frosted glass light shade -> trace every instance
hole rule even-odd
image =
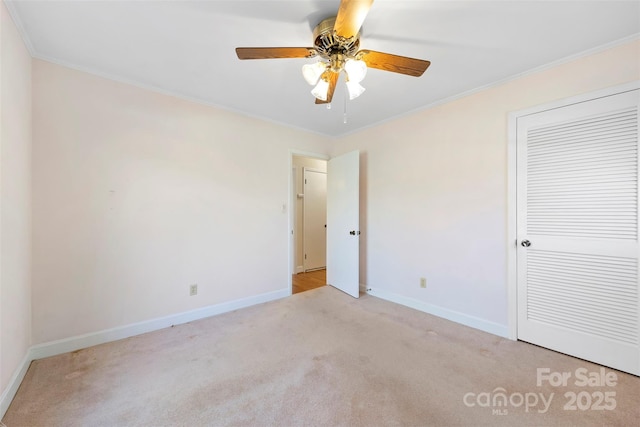
[[[346,61],[344,68],[348,76],[348,81],[358,83],[362,81],[366,75],[367,69],[366,63],[361,60],[354,60],[350,59]]]
[[[362,94],[366,89],[357,82],[352,81],[348,81],[346,84],[347,90],[349,95],[349,99],[352,100],[356,98]]]
[[[311,92],[316,98],[322,101],[326,101],[327,99],[329,84],[328,82],[322,79],[320,79],[317,84]]]
[[[303,77],[304,77],[308,84],[312,85],[316,85],[322,74],[326,69],[326,63],[319,61],[315,63],[303,65],[302,70]]]

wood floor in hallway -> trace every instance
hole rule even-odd
[[[326,269],[317,270],[304,273],[294,274],[292,281],[292,293],[294,294],[302,292],[321,287],[326,285]]]

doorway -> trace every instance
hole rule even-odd
[[[326,285],[326,269],[322,269],[316,270],[295,274],[293,274],[292,281],[292,294],[295,294],[315,289]]]
[[[304,273],[304,265],[300,263],[300,244],[302,234],[299,229],[300,221],[295,219],[300,215],[298,207],[305,194],[296,191],[301,180],[297,179],[301,168],[294,163],[300,161],[297,157],[324,160],[326,168],[326,237],[326,283],[339,290],[355,298],[359,298],[360,294],[359,272],[360,264],[359,251],[360,231],[359,227],[360,203],[360,153],[356,150],[329,159],[320,156],[313,157],[291,152],[291,161],[289,193],[290,197],[290,232],[289,249],[290,275]]]
[[[292,182],[293,228],[292,232],[293,260],[292,290],[293,294],[317,288],[326,285],[326,185],[327,161],[323,159],[293,154],[292,159]]]

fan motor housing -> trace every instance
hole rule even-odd
[[[336,17],[331,17],[320,22],[315,28],[313,32],[314,40],[314,45],[318,54],[322,57],[329,60],[337,55],[345,57],[354,57],[358,51],[360,40],[360,32],[356,35],[350,38],[345,38],[337,35],[333,32]]]

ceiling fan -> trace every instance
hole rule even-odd
[[[303,65],[303,76],[309,84],[315,86],[311,92],[316,97],[315,104],[326,104],[331,103],[340,73],[345,70],[347,91],[350,99],[358,97],[365,89],[360,84],[366,73],[367,67],[418,77],[429,67],[430,61],[417,59],[369,50],[360,50],[360,30],[367,14],[374,0],[341,0],[337,16],[321,21],[313,31],[314,47],[237,47],[236,52],[239,59],[307,58],[320,57],[320,62]]]

